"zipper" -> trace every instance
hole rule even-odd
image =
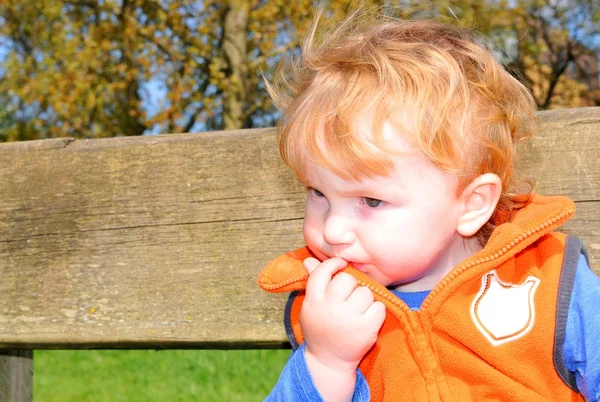
[[[429,300],[450,282],[467,270],[477,265],[496,260],[522,242],[538,232],[544,230],[548,232],[559,226],[571,216],[574,214],[574,209],[570,208],[554,217],[547,220],[524,233],[506,245],[500,250],[490,256],[483,257],[461,264],[447,276],[432,290],[423,303],[420,310],[424,310],[427,305]],[[381,285],[370,283],[357,278],[357,283],[362,286],[366,287],[392,305],[399,308],[404,312],[411,312],[412,310],[389,290]],[[273,285],[262,284],[264,290],[276,290],[291,284],[307,279],[308,275],[301,276],[292,278],[280,283]]]
[[[521,243],[533,235],[541,231],[548,233],[558,227],[572,216],[575,212],[573,208],[570,208],[554,217],[549,219],[525,232],[499,250],[491,256],[482,257],[471,261],[468,260],[464,263],[460,265],[442,280],[429,294],[421,307],[421,310],[425,309],[428,304],[428,301],[437,294],[449,283],[468,269],[480,264],[487,263],[496,260]]]
[[[489,263],[497,260],[510,251],[535,235],[540,236],[550,232],[559,226],[571,217],[575,211],[574,207],[569,207],[568,209],[541,223],[523,233],[506,244],[500,249],[493,254],[471,260],[469,259],[460,264],[435,287],[427,297],[420,309],[422,312],[429,305],[429,301],[451,282],[467,270],[481,264]],[[377,283],[368,282],[362,279],[356,278],[359,285],[369,288],[373,293],[377,295],[391,307],[399,309],[404,313],[417,313],[410,310],[407,305],[403,302],[384,286]],[[427,369],[430,374],[435,377],[435,385],[431,384],[437,392],[438,400],[442,400],[441,391],[449,396],[447,387],[441,388],[444,383],[439,381],[440,371],[439,367],[435,366],[430,367],[430,363],[423,365],[423,369]],[[424,337],[428,331],[424,330],[426,326],[422,320],[424,316],[416,314],[409,317],[404,317],[403,321],[408,320],[407,325],[415,326],[415,321],[417,322],[420,330],[416,332]],[[274,289],[283,287],[299,281],[307,279],[309,275],[303,275],[285,281],[276,285],[270,285],[269,288]],[[430,353],[417,345],[416,346],[414,338],[411,342],[414,349],[426,353]],[[428,387],[428,395],[432,392],[433,388]],[[398,314],[397,318],[402,318]]]
[[[381,289],[373,284],[357,278],[357,284],[369,288],[373,292],[392,304],[403,309],[405,311],[410,311],[393,293],[386,288],[381,285],[378,285],[382,287]],[[271,291],[275,291],[282,288],[295,283],[308,279],[308,275],[307,274],[291,278],[279,283],[275,284],[266,284],[262,283],[261,286],[264,290]],[[343,272],[344,270],[339,271]]]
[[[424,310],[430,298],[434,296],[449,283],[465,271],[477,265],[496,260],[519,244],[533,235],[543,230],[549,232],[560,225],[574,214],[574,208],[569,209],[552,218],[551,218],[529,230],[510,242],[500,250],[490,256],[482,257],[465,263],[460,265],[447,276],[432,290],[423,303],[420,310]],[[397,297],[386,288],[381,289],[370,283],[365,282],[361,280],[356,280],[360,285],[368,288],[379,296],[405,312],[412,311]]]

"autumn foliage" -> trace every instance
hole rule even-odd
[[[299,41],[308,25],[314,0],[43,0],[36,1],[0,0],[0,142],[56,137],[94,138],[149,133],[192,132],[273,125],[278,115],[264,89],[261,76],[269,77],[282,57],[298,53]],[[595,0],[538,1],[522,0],[510,2],[511,7],[501,1],[485,0],[422,2],[365,1],[364,4],[399,18],[432,18],[476,28],[494,46],[507,66],[531,88],[542,108],[579,106],[594,102],[598,85],[598,55],[600,7]],[[350,0],[330,0],[326,19],[341,18],[356,2]],[[583,61],[595,60],[590,66]]]

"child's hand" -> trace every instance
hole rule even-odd
[[[333,276],[338,271],[346,266],[347,262],[339,258],[332,258],[321,263],[313,258],[307,258],[303,263],[310,275],[307,283],[306,292],[300,315],[300,322],[306,343],[306,352],[309,369],[313,359],[331,371],[339,372],[354,373],[360,361],[375,342],[386,315],[385,307],[382,302],[375,301],[371,290],[362,286],[357,286],[357,280],[352,276],[343,272]]]

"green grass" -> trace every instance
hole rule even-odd
[[[276,382],[280,372],[290,354],[290,350],[231,350],[227,351],[207,350],[179,350],[157,351],[133,350],[99,350],[53,351],[34,351],[34,402],[107,402],[200,401],[204,402],[219,401],[262,401]]]

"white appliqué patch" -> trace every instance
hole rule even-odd
[[[522,284],[505,283],[499,279],[495,269],[483,275],[481,289],[471,305],[471,316],[479,331],[489,340],[492,345],[496,346],[519,339],[530,331],[535,321],[535,314],[534,295],[540,281],[537,277],[529,275]]]

